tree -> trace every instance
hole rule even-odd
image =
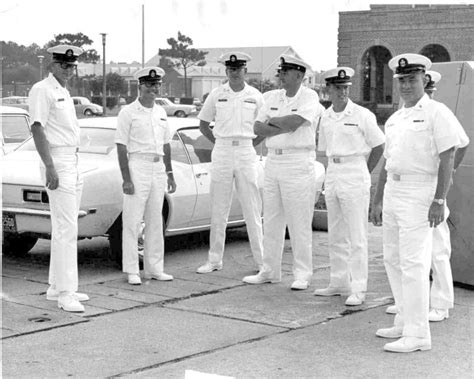
[[[167,39],[167,43],[170,45],[170,49],[159,49],[159,55],[167,58],[170,65],[179,68],[183,68],[184,72],[184,85],[185,95],[187,98],[187,69],[195,65],[202,66],[206,64],[205,60],[205,56],[208,52],[189,47],[193,44],[193,40],[185,35],[178,31],[178,39],[171,38]]]
[[[248,84],[256,88],[261,92],[264,93],[271,90],[278,89],[278,87],[276,83],[269,79],[264,79],[262,80],[254,78],[252,78],[248,80]]]
[[[95,49],[85,49],[84,46],[90,46],[94,41],[92,40],[86,35],[82,33],[70,34],[72,33],[65,33],[61,34],[54,35],[54,39],[48,42],[44,47],[47,48],[54,46],[58,44],[67,44],[79,47],[84,49],[84,53],[77,59],[81,62],[92,63],[96,63],[100,60],[100,56]]]

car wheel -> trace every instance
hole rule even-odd
[[[2,248],[4,253],[12,255],[21,256],[25,255],[33,248],[39,238],[27,235],[8,233],[4,233],[3,240]]]
[[[109,237],[109,247],[111,259],[122,269],[122,216],[120,215],[116,220],[107,233]],[[143,269],[143,255],[145,239],[145,224],[146,223],[142,222],[138,238],[138,245],[139,263],[140,269]],[[165,225],[165,221],[163,216],[163,225]]]
[[[91,109],[87,109],[84,111],[84,115],[89,117],[93,115],[93,113]]]
[[[179,110],[177,111],[176,111],[174,115],[179,118],[183,118],[186,117],[186,113],[184,111],[180,110]]]

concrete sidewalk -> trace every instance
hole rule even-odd
[[[71,314],[58,310],[55,302],[46,302],[47,260],[40,255],[20,260],[3,257],[2,316],[3,376],[8,377],[40,377],[61,376],[101,377],[120,376],[174,378],[193,377],[192,372],[244,378],[347,377],[355,378],[402,377],[472,378],[474,362],[474,292],[455,288],[456,305],[451,317],[444,322],[431,324],[433,347],[432,351],[407,354],[385,353],[382,346],[388,341],[375,337],[376,328],[391,326],[393,316],[385,315],[385,308],[392,300],[382,261],[381,228],[370,227],[370,280],[366,303],[358,307],[346,307],[341,297],[324,298],[312,296],[313,289],[326,286],[329,278],[326,232],[313,233],[315,275],[309,291],[291,291],[291,248],[287,240],[283,257],[284,274],[282,283],[253,286],[242,283],[241,278],[252,273],[253,262],[244,230],[229,232],[223,270],[205,275],[196,275],[195,270],[207,255],[207,244],[182,242],[168,250],[165,262],[166,271],[176,276],[173,282],[146,281],[142,286],[129,286],[120,272],[99,257],[107,252],[104,241],[81,243],[81,291],[87,292],[91,298],[84,314]],[[49,250],[48,242],[43,242],[34,249],[39,252]]]

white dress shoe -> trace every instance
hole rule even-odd
[[[51,286],[47,289],[46,295],[46,299],[50,301],[57,301],[59,297],[60,293],[55,287]],[[78,292],[75,292],[71,295],[75,296],[77,300],[81,302],[90,300],[89,296],[86,294]]]
[[[365,300],[365,294],[360,292],[358,293],[354,293],[349,296],[345,302],[345,305],[350,306],[357,306],[362,304]]]
[[[145,278],[148,279],[154,279],[160,281],[171,281],[174,279],[172,275],[167,274],[163,272],[162,273],[154,274],[145,274]]]
[[[142,284],[140,276],[137,274],[128,274],[128,283],[132,285],[140,285]]]
[[[440,309],[434,308],[430,310],[429,315],[429,321],[433,322],[437,322],[442,321],[449,318],[449,310],[447,309]]]
[[[217,271],[222,270],[223,265],[220,263],[215,264],[210,262],[206,262],[205,264],[199,267],[196,271],[197,273],[201,274],[210,273],[214,271]]]
[[[388,328],[384,328],[378,329],[375,334],[379,337],[393,339],[402,337],[403,333],[403,327],[394,326],[392,327]]]
[[[392,352],[405,353],[413,352],[419,350],[423,351],[431,349],[431,341],[429,338],[407,337],[403,337],[398,340],[390,343],[388,343],[384,346],[384,350]]]
[[[309,286],[309,282],[305,280],[295,280],[292,284],[290,288],[293,290],[306,290]]]
[[[397,309],[396,305],[392,305],[388,307],[387,307],[385,312],[388,314],[396,314],[398,313],[398,309]]]
[[[58,298],[58,308],[62,309],[68,312],[84,312],[84,307],[77,299],[73,294],[74,293],[68,293],[66,294],[60,294]]]
[[[274,283],[280,282],[280,280],[272,278],[268,272],[259,272],[258,274],[254,275],[247,276],[242,279],[244,283],[253,284]]]
[[[337,296],[350,294],[350,289],[335,287],[326,287],[328,288],[321,289],[317,289],[314,291],[314,295],[317,296]]]

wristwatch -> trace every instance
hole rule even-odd
[[[445,199],[436,199],[436,197],[433,201],[433,202],[438,204],[439,205],[444,205],[445,201]]]

